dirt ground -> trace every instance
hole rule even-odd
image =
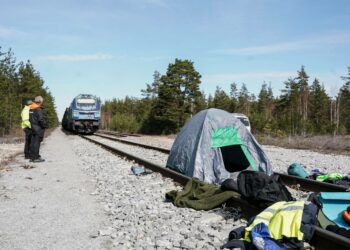
[[[103,229],[106,218],[95,196],[91,195],[95,190],[96,180],[84,174],[79,164],[79,156],[74,154],[68,137],[63,135],[60,129],[56,129],[49,138],[46,138],[41,150],[41,155],[47,160],[43,163],[29,164],[28,160],[23,160],[23,154],[18,155],[2,172],[0,180],[0,249],[108,249],[110,243],[103,238],[97,237],[99,230]],[[22,150],[22,145],[17,145],[12,151]]]

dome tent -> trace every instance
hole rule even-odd
[[[200,180],[209,183],[220,184],[225,180],[235,175],[235,173],[246,169],[261,171],[269,175],[273,174],[271,165],[266,155],[254,137],[241,122],[230,113],[219,109],[212,108],[199,112],[188,121],[178,134],[171,149],[167,162],[167,167],[190,177],[196,177]]]

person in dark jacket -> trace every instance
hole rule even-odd
[[[40,147],[40,143],[41,143],[44,137],[45,127],[46,129],[46,124],[42,107],[43,99],[41,96],[36,96],[35,99],[34,103],[31,105],[29,113],[29,119],[31,124],[32,134],[31,142],[30,147],[30,161],[33,162],[41,162],[45,161],[39,154]]]

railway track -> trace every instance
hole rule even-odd
[[[190,177],[184,175],[174,171],[166,168],[158,164],[155,164],[130,153],[110,146],[88,137],[89,136],[81,136],[81,137],[93,143],[94,143],[111,152],[125,157],[140,164],[153,171],[161,173],[163,176],[168,177],[172,179],[176,182],[184,186],[190,178]],[[310,243],[317,249],[325,250],[332,249],[350,249],[350,239],[341,236],[331,232],[323,229],[319,227],[315,227],[314,235]],[[247,218],[257,214],[261,211],[261,208],[258,208],[241,199],[237,198],[232,198],[227,204],[227,206],[235,207],[239,207],[243,211],[243,215]],[[314,184],[300,184],[300,188],[307,188],[308,186]],[[117,138],[113,138],[113,140],[125,142],[125,140],[121,140]],[[152,147],[155,151],[157,147],[147,145],[148,148]],[[107,137],[96,134],[94,135],[105,138]],[[135,145],[138,143],[130,142],[129,144]],[[289,183],[293,183],[291,180]],[[337,186],[336,184],[331,186]],[[324,185],[322,188],[326,188]],[[329,191],[330,189],[326,190]]]
[[[338,185],[322,182],[315,181],[310,179],[301,178],[281,173],[274,172],[274,174],[279,176],[284,183],[289,186],[295,188],[307,191],[316,192],[344,192],[348,191],[348,188]],[[169,154],[171,150],[167,149],[153,146],[124,140],[115,137],[107,136],[103,134],[99,133],[95,133],[95,136],[127,144],[141,147],[158,151],[164,153]]]

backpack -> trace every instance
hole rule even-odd
[[[291,175],[303,178],[307,178],[309,175],[306,171],[302,166],[302,165],[298,163],[294,163],[289,166],[287,171],[289,175]]]
[[[238,190],[242,197],[244,199],[257,206],[262,207],[267,207],[278,201],[295,201],[291,194],[280,179],[278,175],[269,176],[262,172],[259,172],[247,170],[240,173],[237,178]]]

